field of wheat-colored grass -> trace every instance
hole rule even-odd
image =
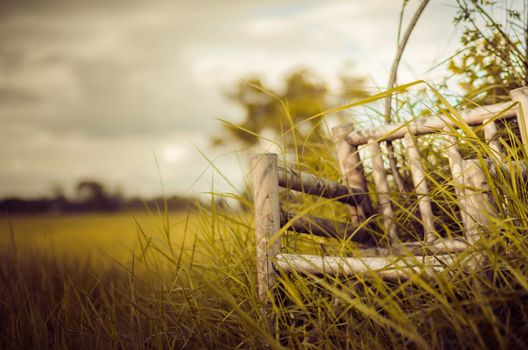
[[[88,259],[95,263],[107,262],[113,259],[126,264],[131,258],[133,253],[139,251],[139,237],[146,236],[150,237],[154,240],[163,240],[167,239],[165,228],[167,222],[162,214],[150,213],[146,211],[137,212],[97,213],[61,215],[30,215],[0,216],[0,244],[1,248],[11,247],[14,241],[17,250],[36,249],[44,254],[81,259]],[[193,230],[189,225],[195,224],[196,219],[183,212],[177,212],[168,216],[171,241],[180,242],[183,238],[184,229]]]

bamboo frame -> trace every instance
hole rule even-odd
[[[267,302],[270,289],[275,280],[277,269],[307,273],[341,273],[351,275],[374,272],[387,279],[406,279],[412,272],[430,276],[457,264],[472,269],[477,268],[484,257],[477,253],[461,254],[478,241],[480,228],[489,225],[489,217],[495,213],[488,194],[489,188],[479,160],[462,160],[457,148],[457,138],[449,133],[456,127],[455,122],[447,117],[432,116],[410,122],[388,125],[376,128],[354,131],[351,126],[336,127],[332,131],[336,144],[338,161],[347,186],[323,179],[317,179],[314,175],[278,168],[276,155],[266,154],[253,158],[253,174],[257,247],[257,279],[259,298]],[[367,144],[372,157],[373,176],[386,235],[393,244],[388,248],[368,248],[357,251],[358,257],[341,257],[280,254],[279,227],[285,225],[292,231],[341,237],[361,241],[371,237],[358,226],[371,211],[365,176],[357,146]],[[464,226],[464,240],[436,238],[430,201],[426,198],[427,186],[418,148],[415,144],[412,136],[442,131],[446,131],[446,151]],[[398,243],[385,169],[379,142],[397,139],[403,137],[416,190],[420,194],[419,205],[427,242]],[[462,112],[458,115],[470,126],[482,124],[486,140],[497,156],[501,156],[500,144],[497,139],[497,126],[494,119],[510,119],[517,116],[523,145],[528,152],[528,88],[522,88],[509,92],[512,100],[519,103],[517,109],[509,102],[481,107]],[[350,205],[353,225],[336,222],[321,218],[311,218],[280,211],[278,200],[278,185],[295,190],[338,200]],[[528,166],[523,162],[518,166],[523,176],[527,176]],[[499,170],[494,164],[489,170],[490,177]]]
[[[356,206],[360,205],[367,196],[365,192],[362,193],[362,189],[356,188],[351,188],[323,178],[319,178],[312,174],[302,172],[282,167],[278,167],[278,183],[281,187],[308,194],[320,196],[325,198],[334,199],[345,204]]]
[[[278,186],[277,155],[268,153],[255,156],[252,160],[252,172],[254,203],[254,208],[256,231],[256,257],[257,285],[258,295],[261,301],[265,302],[268,300],[269,290],[275,282],[276,271],[271,260],[280,252],[280,238],[275,236],[280,228],[280,214],[278,192]]]
[[[528,153],[528,87],[523,87],[510,91],[510,96],[513,101],[518,102],[517,113],[517,118],[523,144],[526,152]]]
[[[492,206],[488,195],[489,189],[488,183],[477,159],[462,160],[462,164],[464,171],[464,183],[465,197],[463,210],[466,212],[466,225],[464,234],[466,241],[472,244],[479,240],[479,228],[489,226],[489,221],[488,217],[493,214]]]
[[[421,217],[424,228],[424,238],[426,242],[432,242],[437,238],[434,227],[434,221],[430,198],[428,196],[428,189],[424,170],[421,161],[421,157],[419,151],[414,142],[411,135],[407,133],[404,138],[404,144],[407,149],[410,169],[413,180],[415,191],[418,195],[418,204]]]
[[[345,239],[349,239],[352,241],[363,243],[370,243],[372,238],[369,232],[360,226],[355,226],[351,223],[341,222],[313,216],[297,216],[294,212],[280,211],[280,219],[281,227],[285,227],[288,224],[287,229],[294,232],[314,235],[318,236]]]
[[[424,242],[404,242],[399,244],[393,245],[389,248],[376,247],[360,249],[356,252],[358,256],[362,257],[377,256],[375,257],[386,256],[420,255],[441,254],[445,254],[460,253],[464,251],[470,246],[465,240],[455,239],[439,238],[433,242],[424,244]]]
[[[373,176],[378,198],[380,211],[383,216],[383,223],[385,231],[390,241],[393,242],[399,241],[394,223],[394,214],[393,212],[389,194],[389,189],[382,157],[379,143],[373,140],[369,140],[368,145],[372,158]]]
[[[357,148],[348,144],[344,139],[347,132],[351,130],[353,126],[349,125],[347,126],[332,128],[332,134],[336,146],[337,158],[341,172],[344,178],[344,183],[349,187],[355,189],[364,193],[368,193],[368,189],[363,167],[358,150]],[[358,225],[371,215],[372,209],[370,198],[366,195],[359,205],[349,207],[350,214],[353,225]]]
[[[466,270],[473,271],[479,266],[483,259],[483,255],[476,253],[466,255],[454,254],[447,254],[423,256],[410,256],[400,257],[396,256],[378,257],[345,257],[323,256],[292,254],[279,254],[276,258],[276,265],[281,271],[311,274],[347,275],[352,276],[369,273],[374,273],[385,279],[394,280],[408,279],[411,274],[418,274],[428,277],[432,277],[437,273],[445,271],[448,267],[457,265]]]
[[[484,131],[485,139],[490,148],[495,154],[495,156],[499,156],[498,157],[502,156],[502,153],[500,144],[497,138],[498,138],[498,131],[497,126],[495,121],[487,119],[484,123],[484,128],[483,126]]]
[[[470,225],[465,208],[465,203],[466,199],[464,186],[465,186],[464,182],[463,163],[461,156],[457,148],[457,139],[452,135],[445,135],[446,147],[446,152],[448,159],[453,181],[453,184],[458,203],[459,203],[460,213],[464,229],[468,229]]]
[[[417,136],[438,132],[447,127],[456,127],[455,121],[443,116],[431,116],[422,118],[409,122],[395,123],[373,128],[354,131],[349,132],[344,138],[347,143],[353,146],[357,146],[367,144],[370,139],[374,139],[379,142],[384,141],[389,141],[403,138],[406,133],[410,133]],[[459,113],[460,117],[470,126],[479,125],[489,118],[501,113],[501,119],[509,119],[517,117],[517,111],[514,109],[509,109],[512,105],[511,101],[477,108]],[[519,93],[515,95],[522,100],[526,99],[526,108],[523,109],[528,111],[528,97]]]

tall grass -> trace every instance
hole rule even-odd
[[[493,174],[484,166],[498,214],[490,219],[490,225],[481,229],[481,239],[476,246],[487,258],[476,271],[466,271],[461,263],[428,279],[417,273],[399,282],[383,280],[375,272],[347,277],[280,273],[270,304],[261,304],[256,293],[255,268],[255,243],[251,201],[240,193],[216,194],[238,199],[243,209],[214,206],[197,208],[193,214],[199,216],[198,222],[187,226],[178,234],[183,237],[177,242],[171,240],[171,224],[167,217],[163,219],[164,240],[156,239],[137,222],[140,247],[127,264],[111,265],[102,270],[76,260],[66,260],[33,251],[17,252],[15,231],[12,249],[5,249],[0,256],[0,348],[284,348],[340,349],[345,348],[378,349],[409,348],[427,349],[476,348],[528,348],[528,193],[518,165],[526,156],[515,133],[505,126],[503,147],[507,155],[505,161],[511,171]],[[429,190],[437,215],[436,224],[444,236],[459,236],[461,232],[458,204],[441,147],[434,139],[421,149],[427,161]],[[337,180],[339,176],[331,144],[328,140],[315,140],[294,149],[308,149],[309,157],[283,157],[294,166]],[[357,255],[357,246],[346,240],[328,240],[284,233],[282,240],[285,250],[322,254]],[[464,125],[444,100],[441,110],[451,110],[449,116],[457,122],[460,131],[450,130],[462,141],[464,156],[499,163],[498,159],[476,132]],[[346,208],[324,199],[283,194],[296,208],[338,219],[346,217]],[[415,199],[395,192],[392,196],[401,230],[409,230],[409,236],[420,235]],[[433,108],[425,102],[408,109],[410,118],[419,109]],[[368,99],[355,105],[370,103],[376,99]],[[403,151],[395,142],[395,151]],[[404,93],[406,88],[391,91]],[[403,174],[408,170],[401,164]]]

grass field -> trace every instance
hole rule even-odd
[[[488,167],[483,167],[497,213],[489,216],[489,223],[478,228],[477,242],[460,256],[472,253],[474,249],[484,256],[477,269],[466,269],[462,261],[426,276],[420,268],[408,272],[409,279],[395,281],[382,279],[375,270],[346,276],[278,271],[277,282],[269,291],[269,302],[264,304],[256,293],[255,234],[252,203],[245,195],[223,194],[239,201],[248,211],[224,207],[198,207],[189,213],[135,213],[104,215],[10,217],[0,219],[0,349],[165,349],[169,348],[232,349],[274,349],[291,348],[324,349],[469,349],[528,349],[528,185],[520,167],[528,157],[517,136],[509,133],[503,142],[509,171],[491,176]],[[429,153],[426,165],[430,197],[435,207],[454,208],[455,212],[439,211],[436,222],[442,225],[442,237],[454,237],[460,233],[456,211],[460,206],[453,183],[444,180],[442,150],[424,146]],[[284,233],[280,242],[297,252],[308,248],[342,256],[358,254],[357,247],[346,239],[334,239],[335,248],[308,235],[298,241],[297,235]],[[465,132],[457,135],[469,151],[466,156],[483,160],[498,160],[488,144],[462,122],[457,127]],[[316,197],[290,197],[296,207],[322,212],[330,218],[339,219],[337,205]],[[400,206],[395,219],[408,225],[416,221],[416,199],[409,197],[409,205],[402,205],[401,194],[393,193],[390,200]],[[319,175],[338,180],[339,172],[331,151],[318,155]]]
[[[106,213],[63,215],[32,215],[0,216],[0,245],[4,247],[12,246],[14,237],[16,249],[20,250],[29,249],[36,249],[45,254],[74,258],[83,260],[88,259],[94,263],[106,262],[110,260],[116,260],[122,263],[128,263],[132,257],[133,252],[137,252],[139,248],[139,237],[150,237],[154,240],[167,241],[166,230],[167,220],[164,214],[145,212]],[[176,243],[182,240],[186,230],[194,230],[188,226],[195,224],[195,220],[184,212],[175,212],[168,216],[169,222],[170,240]]]

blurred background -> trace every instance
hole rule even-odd
[[[163,194],[190,197],[213,190],[218,191],[229,189],[220,176],[215,175],[211,162],[236,186],[243,182],[242,169],[245,161],[237,151],[260,146],[229,131],[221,120],[243,124],[249,107],[248,84],[258,84],[286,98],[293,88],[310,90],[319,110],[385,89],[391,63],[395,53],[402,2],[378,0],[286,1],[103,1],[1,0],[0,8],[0,198],[48,198],[105,199],[109,209],[116,198],[152,198]],[[445,61],[458,49],[460,32],[452,22],[457,7],[448,0],[431,2],[418,23],[400,65],[398,83],[426,78],[433,82],[446,73]],[[418,2],[409,2],[404,14],[411,16]]]

